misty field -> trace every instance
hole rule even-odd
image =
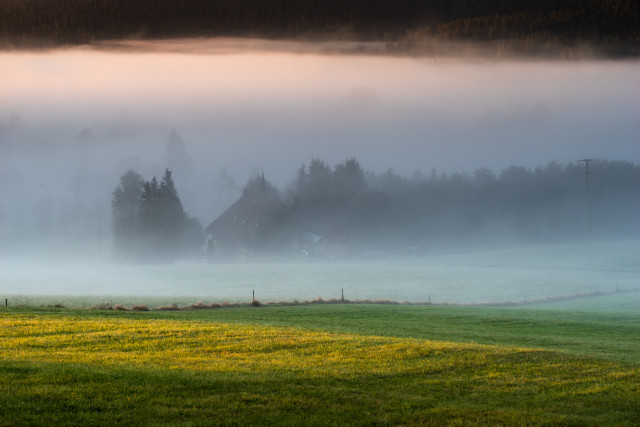
[[[173,304],[186,305],[198,302],[250,302],[253,294],[262,302],[341,298],[343,289],[345,299],[360,300],[429,301],[433,303],[497,303],[505,301],[528,301],[565,295],[635,289],[640,287],[640,243],[636,241],[615,241],[604,243],[505,248],[436,253],[413,256],[362,259],[353,261],[236,263],[216,264],[188,261],[167,265],[120,265],[88,260],[68,262],[0,260],[0,297],[9,298],[9,305],[61,304],[67,306],[90,306],[102,303],[155,306]]]
[[[637,338],[640,326],[637,314],[621,314],[431,306],[327,305],[296,307],[259,307],[173,312],[129,312],[36,308],[5,308],[0,311],[0,387],[4,400],[0,408],[0,425],[31,424],[277,424],[281,425],[374,424],[601,424],[634,425],[640,415],[640,350]]]

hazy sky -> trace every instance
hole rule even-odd
[[[170,130],[176,129],[191,156],[193,170],[175,175],[187,210],[207,224],[226,203],[215,193],[213,181],[224,169],[242,185],[253,171],[264,169],[266,176],[281,187],[293,177],[298,166],[316,155],[333,164],[355,155],[365,169],[380,171],[390,168],[407,175],[416,170],[471,171],[485,166],[498,171],[510,165],[539,166],[551,161],[568,162],[587,157],[640,162],[640,62],[501,61],[497,62],[360,55],[318,54],[326,45],[306,49],[297,44],[196,41],[177,45],[138,44],[136,49],[97,50],[84,47],[46,51],[0,53],[0,132],[5,129],[0,171],[5,206],[12,203],[7,177],[21,176],[18,182],[46,193],[46,183],[55,181],[71,201],[89,193],[102,200],[98,209],[107,217],[110,194],[125,168],[134,167],[147,178],[162,171],[165,165],[163,156]],[[19,114],[25,125],[27,151],[16,150],[16,141],[8,142],[6,128],[11,114]],[[79,144],[75,136],[88,127],[93,137],[90,144]]]

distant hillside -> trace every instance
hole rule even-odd
[[[282,38],[374,40],[398,43],[397,49],[413,51],[434,51],[434,38],[441,42],[480,42],[512,50],[537,51],[555,46],[589,45],[596,51],[609,55],[640,55],[640,14],[637,0],[283,0],[0,0],[0,39],[6,47],[20,47],[86,43],[96,40],[130,38],[165,38],[211,36],[228,36]]]

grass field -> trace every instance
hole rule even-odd
[[[289,307],[258,307],[172,312],[129,312],[23,307],[0,309],[0,391],[4,397],[0,409],[0,425],[130,424],[278,424],[282,425],[393,424],[495,424],[637,425],[640,418],[640,316],[634,313],[572,312],[547,310],[433,306],[321,305]]]

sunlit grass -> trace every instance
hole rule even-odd
[[[513,424],[566,423],[571,424],[600,423],[633,424],[640,414],[640,368],[635,364],[623,364],[540,349],[329,332],[290,327],[190,319],[187,313],[169,313],[165,319],[155,313],[93,313],[86,315],[71,311],[41,311],[21,309],[0,311],[0,391],[7,399],[0,407],[0,424],[43,423],[139,424],[156,423],[333,424],[420,423]]]
[[[26,318],[19,316],[0,320],[0,338],[3,342],[2,355],[5,359],[42,362],[85,363],[100,365],[146,366],[173,369],[203,370],[217,372],[260,372],[282,370],[304,374],[305,376],[354,375],[361,370],[383,374],[419,369],[428,361],[430,369],[442,369],[441,362],[449,366],[457,360],[457,355],[464,354],[466,359],[471,353],[480,360],[501,352],[497,347],[458,344],[307,331],[291,328],[280,328],[218,323],[165,320],[102,319],[82,320],[56,317],[42,318]]]

